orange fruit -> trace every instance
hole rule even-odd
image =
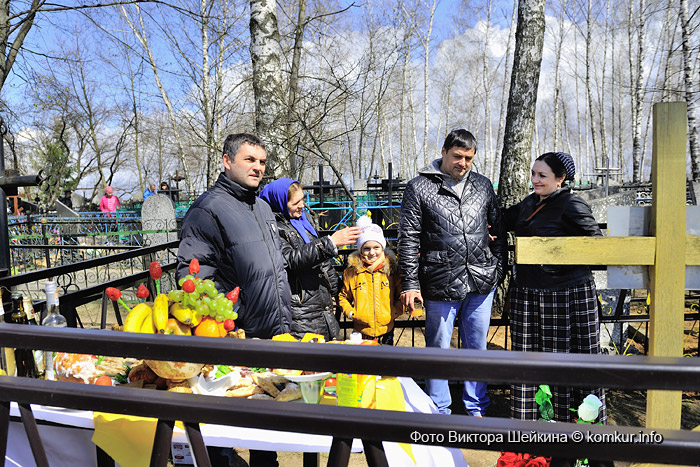
[[[104,375],[97,378],[94,383],[96,385],[109,386],[113,386],[112,378],[106,375]]]
[[[217,337],[221,337],[226,334],[223,328],[223,323],[219,323],[214,319],[209,317],[205,317],[194,329],[194,336]]]

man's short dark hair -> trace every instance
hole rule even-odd
[[[453,129],[447,136],[443,145],[443,148],[446,152],[455,147],[463,148],[468,150],[473,148],[476,154],[477,148],[477,144],[476,139],[471,132],[464,129]]]
[[[232,160],[239,151],[243,144],[248,144],[265,149],[264,143],[255,135],[247,133],[239,133],[235,134],[231,134],[226,137],[223,147],[223,154],[228,154]]]

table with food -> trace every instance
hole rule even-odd
[[[325,404],[411,412],[438,413],[430,399],[412,379],[366,375],[351,375],[277,368],[253,368],[244,366],[164,361],[57,352],[47,355],[46,361],[56,380],[74,383],[132,387],[212,396],[270,400],[285,403]],[[197,278],[198,265],[194,259],[189,274],[178,283],[181,289],[160,294],[159,280],[162,273],[157,262],[151,264],[150,271],[156,285],[157,294],[152,304],[146,301],[151,293],[141,285],[136,296],[142,301],[130,308],[122,299],[120,290],[111,287],[106,290],[107,296],[130,310],[121,330],[129,332],[206,336],[220,338],[245,338],[245,333],[235,325],[238,288],[224,294],[217,292],[213,282]],[[34,417],[40,422],[41,437],[52,465],[96,465],[95,444],[121,465],[148,465],[157,422],[152,419],[55,407],[33,406]],[[206,445],[250,449],[303,452],[328,452],[333,437],[302,433],[202,424],[201,431]],[[383,442],[389,465],[467,465],[459,450],[442,447]],[[21,422],[13,421],[10,425],[6,465],[35,465]],[[176,424],[172,442],[174,446],[187,444],[184,429]],[[300,341],[324,344],[323,336],[308,333]],[[375,344],[355,334],[347,344]],[[292,335],[284,334],[272,338],[277,341],[298,341]],[[14,417],[19,415],[16,404],[12,403],[11,412]],[[361,452],[362,446],[356,439],[353,449]],[[185,461],[174,455],[174,462]]]

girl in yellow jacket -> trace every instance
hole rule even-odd
[[[386,248],[386,242],[381,229],[366,216],[362,216],[357,223],[361,233],[357,243],[358,249],[348,257],[348,266],[343,275],[343,286],[339,296],[339,303],[346,317],[353,319],[355,331],[362,333],[364,339],[375,339],[382,345],[394,345],[394,320],[403,313],[403,307],[399,298],[401,287],[397,260],[394,254]]]

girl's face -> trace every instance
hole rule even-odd
[[[287,205],[289,215],[291,219],[299,219],[301,218],[304,206],[304,201],[303,203],[304,195],[303,190],[299,190],[289,197]]]
[[[383,251],[381,244],[375,241],[370,240],[363,244],[360,250],[360,254],[363,260],[367,263],[372,263],[376,261],[381,255]]]
[[[549,165],[543,161],[535,161],[531,170],[531,180],[535,193],[543,199],[560,189],[565,178],[565,175],[557,178]]]

